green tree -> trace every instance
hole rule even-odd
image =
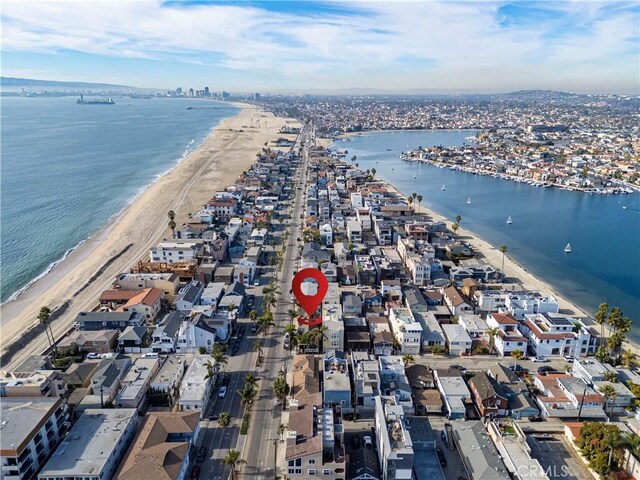
[[[619,429],[616,425],[598,422],[585,422],[581,428],[579,437],[576,444],[589,463],[589,467],[604,478],[608,478],[609,473],[620,469],[624,455],[624,440]]]
[[[257,387],[258,379],[252,372],[248,372],[245,376],[244,379],[245,385],[249,385],[253,388]]]
[[[241,405],[244,406],[250,407],[254,400],[257,393],[253,387],[249,385],[245,385],[242,389],[238,389],[237,392],[241,399]]]
[[[408,204],[411,208],[411,204],[412,205],[414,200],[412,196],[408,196],[407,199]]]
[[[272,314],[268,310],[258,319],[257,323],[258,327],[258,331],[266,335],[270,327],[275,325]]]
[[[456,215],[455,219],[457,224],[460,224],[462,219],[461,215],[457,214],[459,215]]]
[[[286,398],[290,391],[290,387],[287,382],[285,378],[279,377],[274,382],[273,386],[273,390],[275,395],[282,403],[282,409],[284,410],[286,402]]]
[[[415,359],[413,355],[409,354],[403,354],[402,358],[405,369],[406,368],[415,363]]]
[[[615,403],[615,399],[617,395],[617,391],[616,391],[614,386],[610,384],[605,384],[598,387],[599,392],[605,397],[605,412],[606,414],[608,404],[610,406],[608,415],[610,419],[613,412]]]
[[[414,201],[415,201],[417,197],[417,193],[415,192],[414,191],[411,195],[411,196],[413,200]]]
[[[246,464],[245,460],[240,458],[240,452],[234,449],[230,449],[225,457],[222,461],[223,464],[231,467],[231,479],[234,480],[236,479],[237,472],[236,470],[239,465]]]
[[[610,361],[610,355],[608,350],[606,346],[602,345],[596,349],[595,355],[596,359],[602,363],[606,363]]]
[[[222,428],[226,428],[230,425],[231,421],[231,417],[229,413],[227,412],[221,412],[219,415],[218,419],[218,423]]]
[[[207,370],[207,372],[204,378],[205,379],[211,379],[215,377],[216,373],[215,362],[212,362],[212,360],[207,360],[204,364]]]
[[[279,436],[282,437],[288,428],[287,425],[280,423],[277,430]]]
[[[615,383],[618,381],[617,373],[614,371],[608,371],[603,374],[604,381]]]
[[[376,172],[377,172],[375,168],[372,168],[371,170],[371,174],[374,178],[376,174]]]
[[[423,196],[418,194],[416,199],[419,205],[419,209],[421,209],[421,203],[423,199]]]
[[[291,323],[292,324],[286,325],[284,331],[289,334],[289,351],[291,351],[293,345],[295,341],[296,343],[296,338],[298,334],[298,328],[295,324]]]
[[[253,349],[258,352],[258,363],[262,363],[263,351],[263,345],[262,340],[256,340],[253,345]]]
[[[514,363],[515,367],[514,370],[517,370],[517,362],[522,360],[524,358],[524,354],[522,350],[516,349],[511,352],[511,355],[514,359]]]
[[[213,348],[211,354],[212,357],[215,362],[215,369],[217,373],[220,369],[220,367],[226,365],[228,362],[228,358],[226,355],[226,347],[221,344],[216,344]]]
[[[459,228],[459,224],[458,223],[454,223],[451,225],[452,231],[453,229],[454,234],[457,234],[457,232]]]
[[[636,354],[628,350],[625,350],[622,354],[622,358],[621,356],[623,366],[627,368],[631,368],[631,367],[635,362],[637,358]]]
[[[40,310],[37,318],[42,325],[44,325],[45,332],[50,346],[50,348],[54,348],[55,339],[52,331],[51,330],[50,319],[51,313],[51,309],[47,306],[43,306]]]
[[[258,312],[257,314],[256,310],[251,310],[249,314],[249,317],[251,321],[255,323],[258,317]]]
[[[508,249],[507,245],[505,244],[504,244],[500,247],[500,251],[502,254],[502,266],[501,270],[503,275],[503,280],[505,276],[504,266],[505,256],[505,255]]]
[[[601,334],[600,339],[600,345],[603,345],[605,342],[605,335],[604,330],[606,322],[607,323],[609,315],[609,305],[606,303],[601,303],[595,315],[594,319],[597,324],[600,325],[600,330]]]

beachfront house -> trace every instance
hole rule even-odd
[[[204,245],[202,239],[172,239],[163,241],[150,249],[150,262],[172,263],[181,262],[197,262],[197,257],[203,255]]]

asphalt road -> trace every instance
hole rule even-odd
[[[291,211],[291,219],[283,264],[277,283],[281,291],[274,315],[275,325],[264,338],[264,359],[260,373],[261,380],[257,398],[250,410],[251,422],[242,457],[247,463],[242,469],[240,478],[263,479],[274,479],[275,448],[279,448],[277,428],[280,424],[281,406],[276,404],[272,388],[273,383],[283,366],[290,368],[291,354],[283,347],[284,328],[289,322],[288,310],[292,308],[289,294],[299,248],[298,236],[298,228],[301,223],[300,215],[303,211],[303,190],[296,190],[303,185],[306,177],[307,149],[305,148],[301,164],[296,174],[295,197]]]

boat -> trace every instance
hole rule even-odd
[[[445,191],[446,189],[444,183],[441,188],[442,191]]]
[[[468,204],[471,204],[471,199],[469,196],[466,203]]]
[[[99,100],[84,100],[82,93],[76,103],[78,104],[85,105],[114,105],[115,103],[111,98]]]
[[[571,253],[572,249],[571,248],[570,243],[567,243],[566,247],[564,248],[564,252],[567,253]]]
[[[627,206],[622,206],[622,207],[625,211],[627,208]]]
[[[512,220],[511,216],[509,216],[506,222],[508,224],[512,224]]]
[[[391,149],[386,149],[386,151],[391,151]]]
[[[415,175],[414,173],[413,178],[416,179],[417,177],[416,173]]]

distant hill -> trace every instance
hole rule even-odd
[[[3,89],[14,90],[18,90],[22,88],[32,89],[36,88],[40,89],[45,88],[51,89],[78,90],[90,90],[129,91],[158,91],[161,89],[147,89],[123,85],[102,83],[80,82],[54,81],[50,80],[3,77],[0,77],[0,85]]]

